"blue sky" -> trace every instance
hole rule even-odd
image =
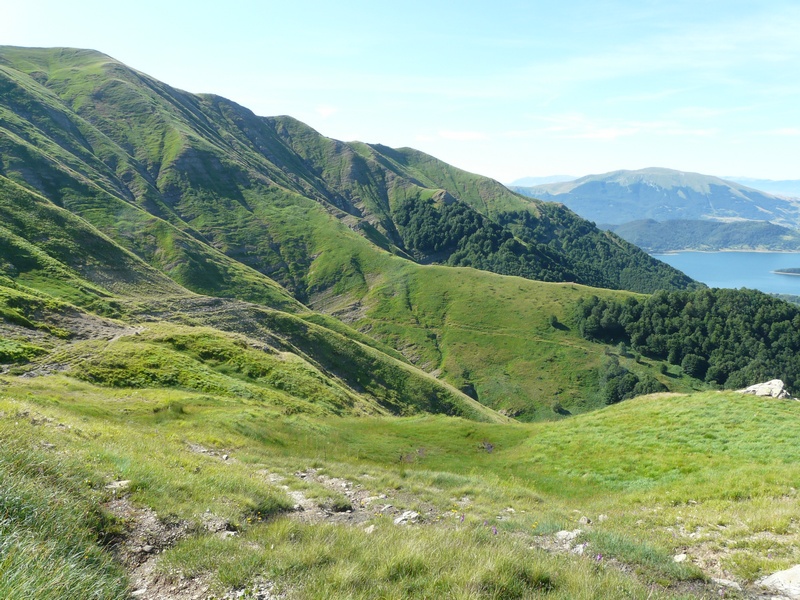
[[[658,166],[725,176],[800,180],[800,3],[792,1],[553,1],[394,2],[360,1],[229,1],[212,3],[141,0],[135,3],[89,1],[1,0],[0,43],[27,46],[70,46],[96,49],[179,88],[194,92],[214,92],[241,103],[261,115],[290,114],[330,137],[419,148],[459,167],[507,182],[526,175],[583,174]]]

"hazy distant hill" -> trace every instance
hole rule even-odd
[[[800,204],[729,181],[705,175],[658,168],[650,168],[636,171],[620,171],[583,177],[571,182],[548,184],[531,187],[516,187],[512,189],[528,196],[562,203],[584,217],[597,223],[619,224],[644,219],[663,221],[677,219],[705,219],[718,220],[741,219],[767,221],[794,227],[800,220]]]
[[[796,251],[800,250],[800,231],[763,221],[746,221],[724,222],[705,220],[676,220],[660,222],[648,219],[626,223],[619,225],[609,225],[608,228],[628,241],[649,252],[662,252],[684,250],[716,251],[721,250],[753,250]]]
[[[777,180],[761,179],[741,177],[728,177],[727,179],[755,189],[777,195],[793,198],[800,198],[800,180]]]
[[[571,175],[550,175],[552,176],[530,177],[525,177],[515,180],[508,185],[513,186],[524,187],[527,186],[534,186],[546,184],[566,182],[575,180],[578,177]]]

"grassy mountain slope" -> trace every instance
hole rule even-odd
[[[0,229],[2,256],[0,283],[0,363],[23,363],[39,357],[26,367],[35,371],[66,370],[110,385],[165,385],[258,397],[270,404],[287,405],[287,393],[271,393],[286,386],[293,410],[319,411],[319,403],[340,414],[356,411],[405,413],[427,410],[461,414],[481,419],[497,418],[473,400],[411,366],[399,354],[337,322],[319,316],[306,318],[244,302],[211,301],[186,290],[103,235],[82,219],[11,182],[0,177],[0,210],[4,225]],[[108,341],[146,327],[138,323],[143,319],[158,324],[145,326],[170,331],[165,321],[170,320],[192,325],[218,325],[190,345],[193,349],[171,347],[167,341],[153,341],[146,335],[112,345]],[[268,288],[293,312],[309,312],[271,281]],[[232,339],[225,331],[235,331],[250,338]],[[228,310],[232,319],[217,320]],[[265,382],[270,394],[257,389]],[[248,348],[263,348],[264,355]]]
[[[56,375],[31,379],[0,378],[0,432],[9,443],[0,446],[0,471],[4,476],[2,528],[15,534],[3,537],[0,548],[7,569],[0,585],[5,597],[60,598],[67,589],[93,590],[98,598],[115,598],[127,585],[146,586],[153,593],[189,583],[217,594],[270,582],[290,598],[405,597],[691,598],[721,595],[710,577],[734,580],[752,594],[756,578],[798,562],[798,510],[794,491],[800,480],[791,432],[799,416],[796,403],[717,393],[644,397],[558,423],[490,425],[443,417],[333,419],[300,415],[287,420],[259,402],[190,391],[107,389]],[[131,585],[111,558],[108,540],[124,552],[141,521],[129,506],[147,507],[175,532],[171,542],[154,536],[158,554],[146,559],[161,579],[143,579],[133,570]],[[408,509],[420,513],[413,524],[396,526],[392,520]],[[573,542],[560,542],[556,531],[579,529]],[[51,578],[53,564],[65,566],[65,577]],[[299,497],[307,508],[299,513],[290,509]],[[48,539],[47,553],[28,552]],[[237,531],[223,536],[213,523]],[[352,513],[334,513],[336,506],[349,506]],[[683,564],[672,560],[679,552],[688,556]],[[726,596],[739,597],[732,588],[723,588]]]
[[[159,254],[179,234],[165,224],[278,281],[302,300],[333,283],[315,278],[314,258],[334,246],[351,246],[369,238],[368,247],[415,255],[416,259],[474,266],[502,273],[648,291],[663,287],[687,287],[691,282],[666,265],[653,261],[618,239],[611,239],[561,208],[550,205],[545,216],[537,203],[526,201],[492,180],[459,171],[419,152],[331,141],[291,118],[264,119],[223,98],[177,91],[98,53],[76,50],[27,51],[11,48],[3,53],[8,137],[4,149],[4,174],[28,185],[88,220],[153,264],[186,285],[200,281],[202,258],[194,247],[166,263]],[[398,210],[414,213],[426,209],[426,221],[458,220],[462,228],[454,238],[441,238],[435,227],[424,244],[415,244],[398,219]],[[121,200],[147,211],[151,221],[120,226],[117,217]],[[575,230],[592,242],[582,247],[566,237],[562,244],[548,244],[564,232]],[[609,257],[602,270],[593,267],[598,250]],[[442,208],[455,203],[459,215],[442,215]],[[615,275],[624,268],[637,272],[622,280]],[[527,228],[512,228],[512,222],[525,218]],[[338,231],[329,223],[331,216],[342,223]],[[119,199],[110,206],[102,191]],[[87,182],[98,189],[82,189],[78,182]]]
[[[715,177],[666,169],[651,168],[634,171],[619,171],[598,175],[591,175],[569,182],[514,189],[524,195],[563,203],[582,216],[597,223],[619,224],[642,219],[666,220],[679,219],[714,219],[721,220],[733,218],[772,222],[791,227],[797,226],[800,221],[797,203]]]
[[[435,371],[483,403],[528,418],[557,416],[551,409],[558,402],[577,412],[596,405],[583,397],[584,386],[597,384],[596,359],[591,359],[571,376],[540,368],[531,349],[534,340],[555,336],[556,360],[572,357],[574,344],[586,344],[573,333],[544,324],[540,316],[515,322],[510,346],[503,336],[464,332],[475,312],[506,314],[492,289],[516,306],[552,288],[471,270],[464,286],[461,273],[413,264],[437,260],[522,275],[536,275],[646,290],[691,286],[691,280],[556,206],[528,201],[490,180],[462,172],[419,152],[331,140],[288,117],[264,119],[226,99],[177,91],[96,52],[64,49],[36,50],[5,48],[0,53],[0,78],[3,88],[0,170],[9,218],[19,197],[36,210],[37,230],[55,240],[56,216],[70,225],[63,234],[122,246],[108,252],[102,268],[87,258],[98,252],[92,245],[75,252],[49,244],[47,256],[67,267],[67,276],[152,308],[159,296],[193,293],[241,300],[300,315],[310,329],[314,319],[330,336],[332,327],[353,341],[356,332],[308,312],[300,302],[340,317],[381,342],[360,340],[388,356],[387,344],[428,371]],[[291,341],[324,369],[326,364],[352,387],[360,385],[331,349],[313,354],[307,329]],[[393,308],[388,298],[427,288],[420,309]],[[123,289],[108,269],[128,265],[139,274]],[[453,327],[444,316],[450,305],[470,307]],[[91,299],[67,291],[54,296],[91,309]],[[479,355],[511,357],[516,369],[501,373],[500,360],[484,362]],[[247,312],[246,323],[256,320],[251,305],[230,303],[228,310]],[[14,275],[12,264],[8,271],[22,284],[31,284],[30,270]],[[300,321],[270,316],[292,332]],[[383,398],[400,379],[391,377],[392,383],[378,385]],[[14,234],[38,248],[39,237],[27,239],[19,226]],[[235,315],[222,328],[240,331]],[[556,306],[543,312],[566,315],[569,310]],[[413,220],[446,227],[415,228]],[[416,230],[432,232],[426,239],[412,237]],[[557,295],[543,305],[567,303]],[[596,357],[603,347],[595,345],[588,353]],[[472,288],[488,291],[475,299]]]
[[[649,219],[608,226],[610,230],[631,243],[649,252],[661,252],[685,250],[717,251],[722,250],[755,250],[796,251],[800,250],[800,233],[796,229],[792,229],[764,221],[745,221],[723,222],[703,220],[675,220],[658,222]]]
[[[408,148],[396,150],[381,145],[347,144],[325,138],[300,122],[287,117],[269,119],[275,130],[332,192],[331,201],[366,222],[362,229],[368,237],[376,229],[396,246],[422,263],[438,262],[455,266],[470,266],[499,273],[549,281],[574,281],[594,286],[649,292],[664,288],[682,289],[692,285],[690,280],[642,253],[619,238],[600,231],[560,206],[531,201],[511,192],[496,181],[462,171],[421,152]]]

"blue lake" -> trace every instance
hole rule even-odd
[[[769,293],[778,293],[800,295],[800,276],[780,275],[771,272],[783,268],[800,268],[800,253],[746,252],[680,252],[672,254],[655,254],[654,257],[682,271],[691,277],[711,287],[756,289]]]

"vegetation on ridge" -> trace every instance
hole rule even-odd
[[[582,334],[588,339],[629,343],[634,350],[681,367],[689,376],[731,388],[742,388],[756,382],[779,378],[793,391],[800,383],[800,308],[758,291],[752,290],[705,289],[694,292],[659,292],[647,298],[630,297],[624,301],[601,299],[595,296],[577,303],[579,324]]]

